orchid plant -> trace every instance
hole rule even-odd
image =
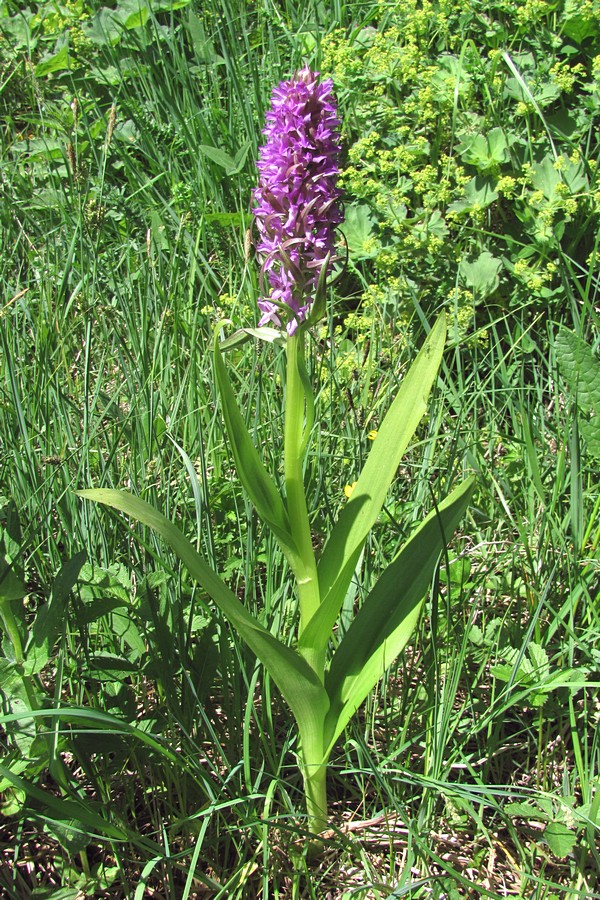
[[[424,413],[442,359],[446,330],[443,315],[435,323],[382,423],[362,471],[318,558],[314,550],[303,476],[304,460],[315,422],[315,401],[305,363],[305,339],[309,328],[324,316],[326,285],[335,260],[335,230],[343,220],[337,178],[340,147],[339,126],[332,82],[305,68],[274,90],[258,164],[259,184],[254,193],[254,213],[258,235],[256,249],[261,265],[260,328],[241,330],[225,341],[215,335],[214,366],[229,440],[240,480],[258,513],[277,539],[296,583],[299,608],[296,640],[291,646],[259,622],[170,520],[137,496],[121,491],[104,489],[81,491],[81,496],[111,506],[157,530],[262,663],[284,697],[297,723],[299,738],[298,758],[305,789],[309,831],[316,835],[327,826],[326,768],[333,749],[352,717],[410,639],[441,552],[467,508],[472,491],[471,478],[438,503],[387,566],[365,598],[349,627],[339,636],[336,625],[353,577],[360,577],[361,555],[369,533],[379,515],[400,461]],[[266,469],[246,427],[227,372],[222,352],[240,341],[257,337],[285,343],[286,364],[283,484],[281,488]]]

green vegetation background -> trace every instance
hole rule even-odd
[[[20,3],[0,1],[0,373],[0,601],[4,624],[0,669],[1,888],[10,898],[141,897],[153,890],[166,897],[598,897],[600,614],[598,604],[600,410],[598,112],[600,105],[600,7],[596,0],[535,0],[288,3],[283,0],[139,0]],[[309,864],[302,854],[302,801],[286,714],[256,662],[152,535],[81,502],[72,491],[89,486],[129,487],[176,519],[268,627],[284,635],[296,611],[282,558],[236,483],[209,364],[211,333],[218,321],[255,325],[258,276],[251,249],[250,201],[262,124],[272,87],[305,62],[333,78],[343,120],[346,266],[332,295],[331,321],[312,339],[310,364],[321,412],[305,471],[316,545],[338,512],[403,373],[440,308],[449,314],[450,339],[429,420],[420,430],[363,559],[361,581],[344,608],[350,616],[373,574],[463,472],[477,473],[478,491],[469,517],[443,560],[416,639],[353,725],[332,760],[333,829],[322,860]],[[283,360],[272,348],[252,347],[231,356],[239,397],[268,467],[280,471]]]

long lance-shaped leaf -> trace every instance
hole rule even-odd
[[[324,649],[336,620],[366,537],[380,512],[401,459],[426,409],[427,400],[440,366],[446,335],[445,315],[441,314],[401,385],[400,389],[381,426],[368,458],[351,495],[328,539],[318,565],[318,571],[321,605],[308,624],[300,638],[299,648]]]
[[[214,353],[215,372],[223,409],[223,413],[238,475],[260,517],[268,524],[279,541],[289,561],[293,561],[298,556],[291,534],[287,509],[276,486],[267,471],[252,441],[238,407],[217,338],[215,336]]]
[[[471,477],[458,487],[431,512],[389,565],[372,589],[342,640],[333,658],[324,682],[332,703],[326,721],[326,756],[352,716],[407,643],[416,624],[426,592],[442,549],[457,527],[468,506],[475,482]]]
[[[96,489],[77,492],[79,496],[114,508],[150,527],[163,537],[194,578],[208,594],[268,671],[287,702],[298,723],[301,735],[306,740],[311,733],[322,731],[324,718],[329,706],[327,694],[317,676],[305,661],[291,648],[283,644],[261,625],[198,553],[178,528],[163,515],[143,500],[127,492],[109,489]]]

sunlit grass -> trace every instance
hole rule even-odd
[[[23,581],[26,601],[13,603],[24,638],[48,615],[52,637],[47,663],[30,679],[37,710],[13,679],[9,644],[2,642],[3,889],[8,897],[50,896],[60,887],[102,896],[231,897],[592,897],[597,895],[598,767],[598,458],[581,433],[582,412],[555,350],[559,322],[598,350],[597,241],[579,227],[551,252],[564,294],[560,303],[523,297],[509,309],[501,292],[465,314],[458,300],[447,300],[453,324],[429,419],[410,448],[363,560],[363,585],[390,558],[425,511],[467,472],[475,472],[479,485],[470,513],[441,563],[416,639],[362,710],[331,758],[332,829],[318,863],[303,858],[304,811],[290,724],[277,692],[249,652],[155,538],[77,500],[74,490],[95,486],[131,488],[175,518],[250,609],[280,634],[288,631],[297,608],[283,560],[237,483],[223,429],[209,353],[214,327],[224,319],[253,326],[258,277],[245,245],[260,128],[272,86],[304,61],[320,60],[323,36],[341,26],[346,37],[387,26],[395,4],[235,4],[213,0],[161,14],[115,43],[84,46],[75,69],[36,77],[22,60],[50,52],[55,38],[25,46],[2,24],[10,51],[2,65],[0,385],[0,475],[2,551]],[[420,290],[420,264],[434,280],[435,257],[402,262],[414,286],[408,315],[359,302],[370,283],[386,284],[371,259],[353,257],[332,298],[336,320],[311,342],[309,362],[322,410],[305,471],[317,544],[345,501],[344,486],[355,481],[370,443],[438,303]],[[236,387],[268,469],[281,474],[283,360],[273,348],[244,346],[233,357]],[[490,18],[514,59],[534,27],[498,15]],[[470,224],[464,247],[488,240],[492,216]],[[452,103],[435,124],[442,143],[457,132]],[[352,135],[364,96],[341,93]],[[584,168],[592,180],[598,150],[591,130],[585,140]],[[507,99],[487,111],[499,126],[510,125]],[[551,14],[538,24],[539,49],[557,26]],[[590,39],[570,40],[591,73]],[[546,135],[534,108],[528,112],[531,133]],[[522,244],[504,242],[508,263]],[[8,513],[9,503],[18,511],[20,535]],[[4,21],[18,11],[0,3]]]

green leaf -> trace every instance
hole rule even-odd
[[[134,673],[139,670],[139,665],[122,657],[108,653],[98,653],[91,656],[89,660],[89,674],[100,681],[112,681],[121,682]]]
[[[121,0],[115,10],[104,6],[91,18],[83,23],[82,30],[87,38],[97,44],[102,45],[108,44],[115,45],[119,43],[127,30],[133,30],[143,26],[147,23],[150,15],[150,9],[147,0]]]
[[[15,572],[13,568],[8,562],[3,554],[0,553],[0,609],[3,604],[16,600],[21,599],[27,594],[23,581]]]
[[[532,803],[526,802],[511,802],[504,805],[504,810],[509,816],[527,819],[540,820],[544,821],[547,817],[546,813],[541,812],[538,806]]]
[[[353,204],[346,207],[344,222],[342,230],[346,240],[349,254],[352,261],[356,261],[374,258],[381,251],[381,245],[374,232],[374,220],[368,207],[364,205]]]
[[[296,553],[290,527],[287,510],[276,486],[265,468],[253,443],[239,410],[217,339],[215,339],[214,357],[216,378],[222,403],[227,432],[232,448],[238,475],[259,515],[270,527],[288,556],[294,557]]]
[[[120,563],[113,564],[107,569],[87,563],[82,568],[79,577],[79,596],[86,606],[92,601],[99,599],[105,600],[112,599],[120,601],[121,605],[128,606],[132,596],[130,574],[124,565]],[[81,620],[87,622],[94,621],[90,616]]]
[[[555,345],[559,367],[578,406],[585,413],[594,411],[595,415],[600,416],[600,359],[595,355],[591,346],[575,333],[565,328],[561,328],[556,338]]]
[[[35,888],[32,894],[32,900],[81,900],[82,892],[79,888],[60,888],[57,890],[52,886],[45,887],[41,886]]]
[[[128,15],[122,21],[123,27],[128,30],[131,30],[145,25],[149,19],[150,11],[148,7],[140,4],[138,0],[137,9]]]
[[[213,212],[203,211],[202,215],[202,219],[212,223],[215,223],[224,227],[232,227],[240,229],[244,229],[246,225],[246,221],[243,215],[238,212]]]
[[[465,192],[466,198],[470,208],[484,208],[488,206],[497,199],[498,195],[494,187],[494,183],[492,180],[477,176],[466,184]]]
[[[447,567],[442,568],[439,573],[439,579],[441,583],[455,585],[460,588],[468,582],[471,571],[471,563],[469,557],[459,557],[457,558],[451,558]],[[474,641],[475,631],[470,637]],[[483,637],[479,628],[478,630],[482,637]]]
[[[561,328],[555,342],[555,347],[559,368],[566,382],[581,415],[580,430],[586,442],[589,452],[595,456],[600,456],[600,361],[588,344],[574,332]]]
[[[126,492],[109,489],[77,491],[79,496],[114,508],[150,527],[164,539],[187,568],[191,575],[209,595],[223,614],[236,629],[267,670],[287,702],[297,721],[303,741],[308,741],[315,733],[322,732],[324,717],[329,707],[329,701],[323,686],[314,672],[300,655],[282,643],[264,628],[198,553],[178,528],[159,512],[144,501]]]
[[[234,169],[226,169],[226,174],[231,176],[237,174],[243,170],[246,158],[251,147],[251,142],[247,140],[236,153],[234,160]]]
[[[562,30],[564,34],[576,43],[580,44],[585,40],[600,34],[600,24],[591,4],[587,10],[580,0],[566,0],[562,20]]]
[[[153,12],[159,12],[164,11],[171,12],[185,7],[189,5],[192,0],[150,0],[150,6]]]
[[[50,658],[57,638],[65,621],[65,604],[72,589],[86,560],[86,552],[82,550],[64,563],[54,582],[50,598],[38,611],[25,652],[26,662],[26,671],[28,675],[37,674],[44,667]]]
[[[543,832],[543,837],[553,854],[558,857],[563,858],[570,854],[573,850],[577,841],[577,834],[560,822],[549,822]]]
[[[42,78],[49,74],[59,71],[69,70],[69,51],[68,44],[65,43],[59,50],[48,57],[41,60],[35,67],[35,77]]]
[[[600,457],[600,416],[597,415],[589,421],[582,421],[580,424],[580,430],[586,442],[589,452],[596,457]]]
[[[323,649],[327,643],[355,569],[362,547],[371,528],[379,514],[401,459],[425,411],[428,397],[438,372],[446,337],[445,315],[440,315],[413,364],[403,380],[399,391],[380,428],[376,439],[350,498],[329,536],[318,565],[318,571],[321,605],[306,627],[300,639],[300,648]]]
[[[116,44],[119,40],[122,33],[114,19],[114,11],[103,7],[92,17],[84,21],[81,26],[82,32],[85,38],[89,41],[99,46],[103,46],[107,44]]]
[[[506,79],[504,85],[504,94],[532,106],[541,117],[541,108],[549,105],[560,96],[562,90],[558,84],[550,79],[538,77],[536,61],[533,53],[518,53],[513,57],[506,51],[502,51],[502,57],[513,76]]]
[[[528,645],[528,651],[532,666],[532,673],[535,677],[537,681],[542,682],[547,679],[550,673],[549,659],[546,651],[541,645],[531,641]]]
[[[12,51],[19,50],[27,50],[29,54],[36,48],[38,41],[37,36],[32,33],[31,24],[31,12],[28,16],[22,13],[15,15],[8,15],[5,3],[2,8],[2,13],[0,19],[0,30],[3,41],[8,41],[5,45],[6,48],[10,47]]]
[[[138,724],[133,725],[108,713],[92,708],[63,706],[53,708],[32,710],[30,714],[32,719],[47,719],[54,721],[66,722],[80,725],[81,734],[105,733],[126,736],[129,741],[134,740],[138,741],[163,758],[173,764],[177,764],[178,760],[177,754],[168,746],[166,738],[158,737],[143,729],[144,720],[140,720]],[[19,721],[19,714],[7,714],[0,718],[2,724]]]
[[[239,329],[229,337],[219,342],[219,350],[226,351],[239,347],[252,338],[278,345],[285,345],[286,338],[279,329],[264,326],[259,328],[245,328]]]
[[[499,284],[499,274],[502,267],[501,261],[493,256],[489,251],[483,251],[475,260],[471,261],[464,259],[459,263],[459,273],[465,285],[472,289],[478,300],[485,300],[495,292]]]
[[[7,732],[24,757],[30,757],[36,736],[35,722],[31,715],[38,699],[37,692],[34,688],[30,688],[27,680],[18,671],[5,668],[0,674],[1,693],[4,699],[2,704],[3,712],[9,715],[1,717]]]
[[[479,171],[484,172],[495,169],[503,163],[507,162],[509,158],[508,150],[509,144],[503,129],[496,127],[491,129],[487,135],[479,134],[466,136],[461,144],[456,149],[464,161],[476,167]]]
[[[434,209],[429,216],[423,222],[422,234],[426,235],[432,235],[442,240],[446,238],[449,233],[449,230],[447,226],[440,210]]]
[[[494,179],[478,175],[468,181],[465,187],[465,198],[460,200],[455,201],[449,205],[448,211],[457,213],[474,211],[486,208],[499,197],[495,187]]]
[[[231,176],[237,174],[242,171],[246,157],[251,146],[250,142],[246,142],[236,153],[235,158],[219,148],[209,145],[198,145],[198,150],[205,156],[210,159],[225,170],[226,175]]]
[[[512,665],[503,663],[498,663],[490,666],[490,672],[492,676],[503,682],[507,683],[513,679],[514,669]],[[523,679],[525,675],[524,669],[520,668],[516,680],[519,681]]]
[[[431,77],[431,85],[433,89],[433,102],[445,104],[455,102],[455,96],[464,96],[468,90],[471,77],[467,68],[464,64],[463,59],[448,53],[443,53],[436,56],[437,66]]]
[[[212,42],[206,31],[202,21],[192,8],[189,12],[187,29],[196,60],[201,64],[205,65],[216,66],[224,63],[224,59],[216,52]]]
[[[202,154],[220,166],[228,172],[232,172],[236,167],[236,163],[233,157],[224,151],[216,147],[200,144],[197,148]]]
[[[65,152],[64,143],[57,139],[36,138],[18,144],[16,148],[16,153],[22,153],[27,156],[30,161],[49,160],[64,160]],[[49,196],[48,192],[45,197]]]
[[[335,653],[325,683],[331,702],[326,724],[326,745],[331,747],[357,709],[407,643],[417,622],[424,596],[430,583],[442,549],[453,534],[468,506],[474,487],[474,478],[469,478],[457,488],[431,512],[389,565],[367,597]]]
[[[535,190],[541,191],[546,199],[551,200],[555,198],[557,186],[562,183],[562,179],[560,171],[554,166],[554,159],[547,154],[542,160],[534,165],[531,175],[531,183]]]
[[[91,838],[87,833],[86,826],[80,820],[74,819],[66,819],[60,822],[55,821],[46,823],[46,831],[66,850],[72,855],[82,853],[91,842]],[[63,894],[63,900],[68,900],[69,895],[60,890],[59,895]],[[57,894],[52,894],[52,900],[56,900]],[[76,900],[76,894],[73,900]]]

